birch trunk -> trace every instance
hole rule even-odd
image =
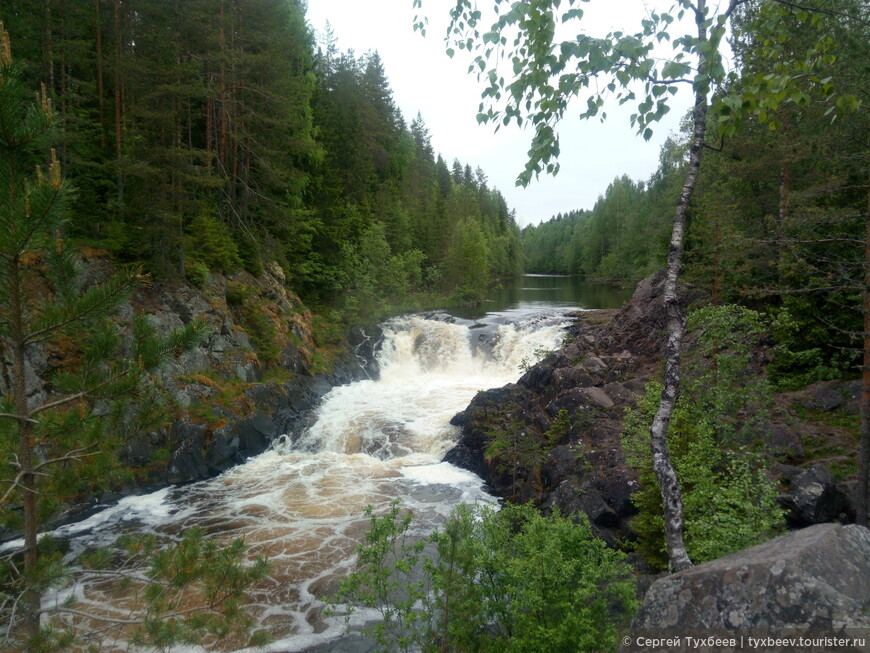
[[[681,490],[667,447],[667,434],[672,414],[680,392],[680,358],[682,341],[685,331],[685,318],[677,298],[677,283],[681,269],[687,210],[698,178],[707,124],[707,90],[702,85],[696,91],[693,113],[693,131],[688,169],[675,212],[669,249],[663,299],[666,312],[667,338],[663,389],[659,405],[650,429],[650,440],[654,470],[660,489],[664,511],[666,544],[671,566],[676,572],[692,567],[683,538],[684,517]],[[706,0],[699,0],[696,7],[696,20],[700,45],[707,42],[707,29],[705,24]],[[704,54],[700,54],[699,73],[705,73],[708,66]]]

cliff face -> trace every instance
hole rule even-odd
[[[367,340],[364,330],[355,329],[349,352],[334,344],[317,347],[314,341],[314,318],[274,270],[257,279],[244,272],[228,278],[213,275],[202,289],[186,286],[151,288],[135,294],[128,310],[147,313],[158,332],[175,328],[197,317],[206,321],[210,332],[202,344],[162,369],[159,380],[168,391],[176,408],[175,420],[165,429],[140,436],[125,453],[127,463],[150,468],[150,479],[159,484],[188,482],[212,476],[265,450],[276,437],[303,427],[308,412],[331,387],[375,374],[373,359],[374,340]],[[167,464],[154,464],[154,451],[168,454]]]
[[[466,410],[454,417],[453,423],[461,428],[460,439],[445,459],[481,475],[495,494],[519,503],[531,501],[545,509],[558,508],[562,514],[586,513],[597,534],[616,547],[636,537],[630,522],[637,511],[630,496],[639,488],[635,472],[626,464],[620,441],[625,409],[634,406],[643,394],[648,381],[661,376],[660,361],[665,339],[665,315],[661,299],[663,276],[657,275],[640,282],[630,302],[617,312],[593,311],[578,313],[570,344],[533,366],[517,383],[480,393]],[[808,433],[824,433],[828,442],[837,434],[823,425],[799,419],[792,404],[809,401],[806,391],[779,395],[769,429],[772,452],[778,462],[770,472],[782,485],[781,505],[789,512],[787,518],[792,527],[850,517],[848,483],[839,483],[802,445]],[[811,395],[844,397],[855,390],[847,382],[808,389]],[[680,298],[684,308],[703,297],[697,291],[683,287]],[[848,401],[840,400],[839,407],[845,409]],[[686,344],[691,347],[691,333]]]
[[[134,480],[97,496],[86,497],[59,520],[82,514],[82,510],[127,494],[171,484],[191,482],[212,476],[265,450],[276,437],[303,427],[309,411],[333,386],[378,374],[373,358],[379,334],[376,328],[354,328],[347,343],[341,333],[317,333],[317,319],[285,285],[282,271],[276,265],[258,279],[243,271],[227,277],[213,273],[199,287],[189,283],[165,284],[157,283],[138,288],[120,308],[116,320],[123,336],[128,336],[133,315],[143,312],[157,332],[165,333],[198,318],[205,322],[209,332],[198,347],[181,354],[162,368],[152,381],[164,390],[168,418],[159,429],[133,437],[121,453],[121,460],[133,470]],[[34,404],[51,396],[51,373],[75,357],[74,346],[61,341],[30,349],[26,369],[28,392]],[[94,282],[112,275],[112,263],[98,255],[85,259],[83,273]],[[0,395],[8,393],[12,361],[0,359]]]

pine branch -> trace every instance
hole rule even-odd
[[[86,397],[93,394],[97,390],[111,383],[124,377],[130,372],[130,367],[117,373],[97,384],[83,391],[63,397],[40,406],[30,411],[29,415],[32,416],[45,411],[60,407],[69,403]]]
[[[82,453],[95,446],[98,443],[94,442],[86,446],[69,452],[65,455],[44,461],[32,468],[31,473],[35,473],[39,470],[47,466],[63,462],[76,461],[80,460],[84,458],[91,457],[98,454],[100,452]]]
[[[73,306],[62,307],[54,317],[49,316],[49,323],[42,326],[31,332],[24,337],[24,344],[29,345],[45,340],[56,332],[68,326],[98,313],[102,310],[111,307],[112,303],[119,300],[126,291],[138,283],[141,279],[141,273],[137,270],[130,273],[127,277],[113,278],[110,283],[97,289],[92,289],[81,298],[77,305]],[[102,293],[97,295],[96,290],[106,290]]]
[[[16,414],[4,413],[0,413],[0,418],[12,419],[21,422],[27,422],[31,424],[37,424],[39,423],[28,416],[25,416]]]

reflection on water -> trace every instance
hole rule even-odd
[[[450,311],[456,315],[468,319],[478,319],[489,313],[509,313],[522,314],[532,311],[556,307],[570,308],[601,309],[619,308],[630,299],[633,289],[619,287],[586,281],[574,276],[529,274],[502,282],[501,286],[492,290],[488,293],[485,301],[474,307],[465,307]]]

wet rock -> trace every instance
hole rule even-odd
[[[231,429],[224,427],[213,430],[211,441],[206,448],[204,459],[211,473],[216,474],[226,470],[244,461],[240,451],[240,438]]]
[[[765,543],[663,578],[655,582],[646,594],[632,625],[633,629],[784,628],[837,629],[843,627],[870,628],[870,530],[856,525],[823,524],[790,533]]]
[[[373,379],[377,378],[379,371],[377,360],[377,355],[383,343],[384,334],[379,325],[363,325],[353,327],[350,331],[348,338],[353,354],[353,362],[358,365],[366,377]]]
[[[475,415],[481,415],[487,417],[492,413],[498,412],[506,402],[514,400],[518,389],[515,384],[509,384],[500,388],[496,388],[478,392],[469,405],[465,410],[458,413],[451,419],[450,424],[456,426],[463,426],[468,423]]]
[[[259,454],[266,450],[276,436],[280,434],[279,429],[274,420],[268,415],[261,413],[236,423],[234,430],[235,437],[238,438],[238,450],[240,455],[246,458]]]
[[[167,472],[167,481],[171,484],[184,483],[204,479],[211,476],[208,466],[203,457],[204,440],[206,425],[179,421],[173,424],[171,435],[172,440],[180,443],[171,456]]]
[[[552,367],[547,365],[542,362],[535,365],[531,368],[519,379],[517,383],[531,390],[546,391],[555,371]]]

